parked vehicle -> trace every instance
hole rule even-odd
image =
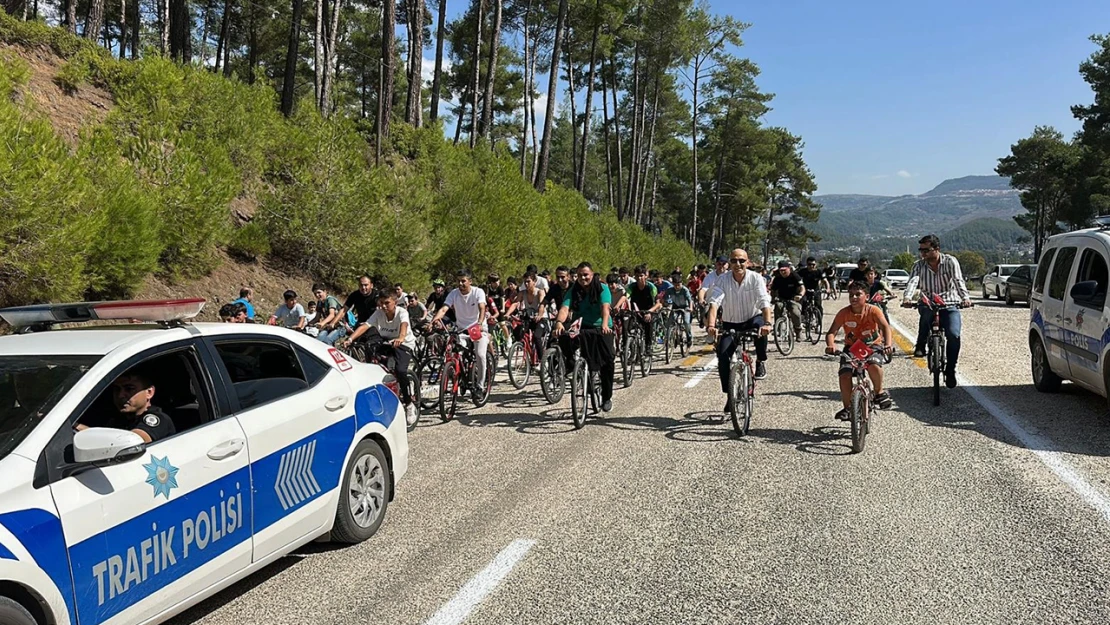
[[[1033,382],[1038,391],[1054,393],[1065,379],[1107,398],[1110,385],[1110,368],[1105,364],[1110,356],[1110,311],[1106,305],[1107,286],[1110,281],[1110,215],[1097,218],[1098,227],[1056,235],[1048,240],[1034,277],[1030,297],[1029,341]]]
[[[982,295],[983,299],[989,299],[990,296],[994,296],[1000,299],[1003,297],[1003,290],[1006,282],[1015,269],[1021,266],[1017,264],[1000,264],[992,267],[982,278]]]
[[[1036,272],[1037,265],[1030,264],[1018,266],[1009,277],[1003,290],[1004,298],[1007,305],[1014,305],[1017,301],[1028,302],[1033,281],[1034,276]]]
[[[887,269],[883,275],[883,280],[887,282],[892,288],[904,289],[907,285],[909,280],[909,275],[907,271],[899,269]]]

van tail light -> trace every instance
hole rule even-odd
[[[396,396],[400,399],[400,389],[399,384],[395,376],[388,374],[383,378],[383,384]]]

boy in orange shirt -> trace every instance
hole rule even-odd
[[[867,370],[874,388],[874,402],[881,408],[890,408],[891,400],[889,393],[883,389],[883,365],[885,361],[885,354],[893,349],[893,338],[891,328],[880,307],[868,303],[869,290],[867,284],[853,281],[848,287],[849,305],[838,312],[826,336],[826,355],[835,353],[835,338],[842,327],[845,333],[844,352],[858,341],[862,341],[875,351],[869,358]],[[845,353],[842,357],[839,372],[839,383],[843,408],[835,414],[837,419],[848,420],[853,381],[851,375],[852,369],[848,361],[849,356]]]

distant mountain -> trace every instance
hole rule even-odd
[[[865,245],[868,240],[889,237],[912,237],[932,233],[942,234],[973,221],[983,219],[1001,220],[1012,224],[1012,217],[1023,212],[1017,191],[1009,187],[1009,179],[997,176],[969,176],[943,181],[933,189],[921,195],[887,196],[840,194],[836,195],[819,195],[814,198],[823,208],[815,230],[825,239],[819,245],[827,250],[829,245]]]

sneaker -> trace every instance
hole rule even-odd
[[[407,421],[411,423],[418,420],[419,416],[417,409],[415,404],[410,404],[405,407]]]
[[[602,412],[610,412],[612,409],[612,404],[611,400],[608,400],[604,401],[601,407]]]
[[[842,421],[850,421],[850,414],[849,409],[843,408],[835,414],[835,419]]]
[[[945,384],[947,388],[951,389],[957,387],[957,381],[955,371],[945,371]]]
[[[765,379],[767,376],[765,362],[759,360],[756,364],[754,379],[759,380]]]
[[[892,404],[892,400],[890,394],[886,390],[881,393],[877,394],[874,398],[874,403],[881,409],[889,409]]]
[[[923,358],[926,356],[925,349],[921,347],[915,347],[913,355],[916,358]]]

